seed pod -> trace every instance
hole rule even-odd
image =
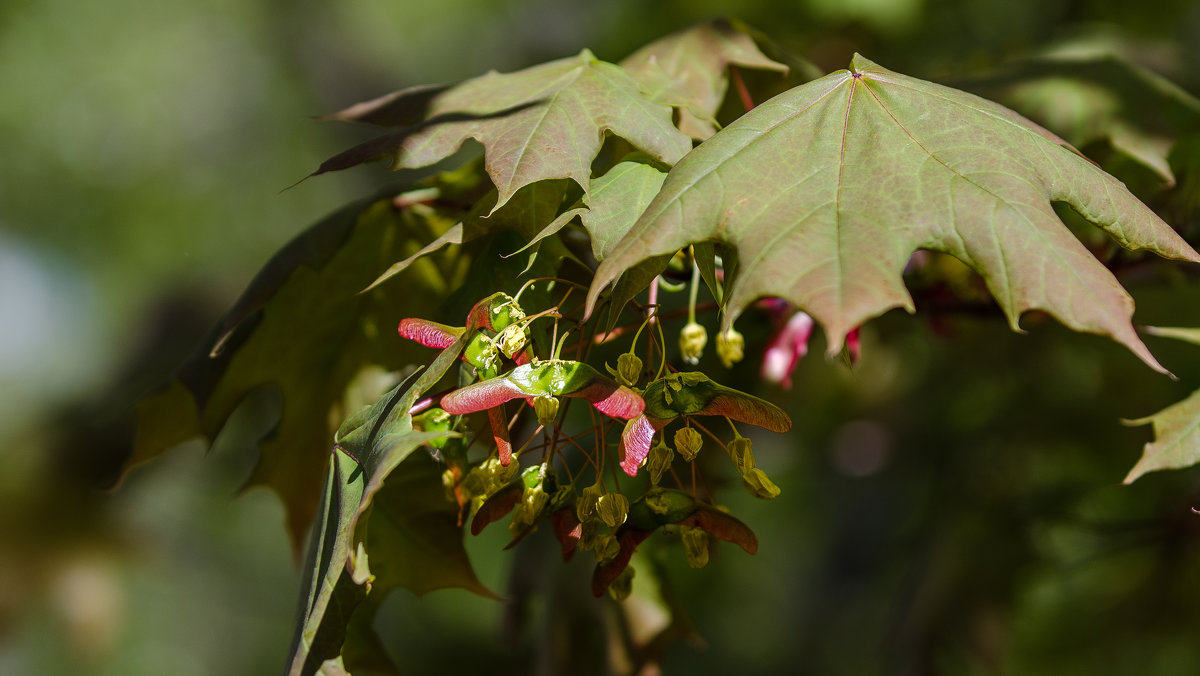
[[[709,557],[708,534],[702,529],[697,527],[683,526],[680,531],[689,564],[692,568],[704,568],[708,562]]]
[[[684,427],[676,431],[674,437],[675,448],[684,459],[689,462],[695,459],[703,444],[703,439],[698,431],[689,427]]]
[[[534,399],[534,408],[539,424],[545,427],[552,427],[555,423],[559,407],[559,402],[557,398],[550,396],[539,396]]]
[[[598,515],[605,525],[614,528],[618,527],[626,521],[629,508],[629,499],[621,493],[607,493],[599,497],[596,508]]]
[[[586,524],[592,521],[596,514],[598,501],[604,492],[599,482],[583,489],[576,505],[577,518],[582,523]]]
[[[742,360],[744,356],[744,347],[745,343],[743,334],[731,328],[727,331],[722,333],[718,333],[716,339],[716,347],[718,356],[723,365],[727,368]]]
[[[707,333],[704,327],[694,322],[690,322],[681,330],[679,344],[683,360],[689,364],[697,364],[702,354],[707,341]]]
[[[761,469],[753,468],[747,473],[743,475],[743,484],[746,489],[757,497],[765,499],[772,499],[778,496],[781,491]]]
[[[660,439],[658,443],[652,448],[647,458],[646,465],[649,471],[651,483],[656,486],[660,481],[663,474],[670,467],[673,462],[675,453],[672,448]]]
[[[751,470],[755,468],[755,462],[752,450],[752,441],[744,437],[738,436],[728,444],[728,450],[734,465],[740,473],[744,476]]]
[[[592,552],[598,564],[606,563],[616,557],[620,551],[620,546],[616,537],[611,533],[606,532],[594,535],[590,543]]]
[[[618,357],[617,364],[617,374],[619,382],[623,385],[634,388],[640,379],[643,366],[643,361],[638,357],[631,353],[623,353]]]

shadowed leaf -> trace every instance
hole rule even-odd
[[[1011,64],[991,74],[965,82],[964,88],[1005,104],[1061,135],[1069,142],[1081,148],[1097,141],[1104,141],[1154,171],[1166,184],[1174,184],[1175,177],[1168,163],[1168,154],[1176,138],[1200,130],[1200,101],[1173,83],[1152,72],[1109,53],[1093,52],[1051,54]]]
[[[1145,418],[1127,421],[1131,425],[1153,424],[1155,440],[1145,445],[1142,457],[1124,479],[1124,483],[1129,484],[1148,472],[1166,469],[1178,469],[1192,466],[1200,461],[1200,390],[1184,400]]]
[[[287,509],[289,533],[298,547],[310,525],[319,498],[333,431],[330,420],[346,416],[340,409],[342,394],[355,375],[367,364],[394,370],[423,359],[423,349],[400,339],[381,340],[403,316],[419,314],[431,301],[442,296],[450,267],[447,261],[433,257],[407,275],[406,285],[359,294],[378,270],[418,246],[440,215],[393,209],[390,199],[357,202],[310,229],[274,256],[206,343],[181,367],[176,381],[139,404],[139,426],[130,467],[150,458],[195,435],[213,440],[246,397],[262,388],[277,388],[282,394],[282,415],[272,434],[260,443],[261,457],[246,485],[266,485],[278,494]]]

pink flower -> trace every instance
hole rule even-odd
[[[791,376],[798,362],[808,351],[808,343],[814,324],[812,317],[803,311],[797,311],[776,334],[769,343],[764,355],[761,373],[762,378],[766,381],[779,384],[789,390],[792,386]]]

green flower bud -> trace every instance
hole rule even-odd
[[[744,437],[738,436],[728,444],[728,450],[734,465],[740,473],[744,476],[751,470],[755,468],[755,462],[752,450],[752,441]]]
[[[753,468],[747,473],[743,475],[743,484],[746,489],[757,497],[765,499],[772,499],[778,496],[781,491],[779,487],[773,483],[765,473],[761,469]]]
[[[707,333],[704,327],[694,322],[689,322],[680,332],[679,344],[683,360],[689,364],[697,364],[702,354],[707,341]]]
[[[635,573],[633,566],[627,566],[611,584],[608,591],[611,597],[618,601],[624,601],[631,595],[633,587],[633,580]]]
[[[584,524],[591,522],[596,515],[597,505],[600,497],[605,493],[599,483],[597,483],[582,489],[580,497],[576,504],[576,514],[579,521]]]
[[[504,354],[507,358],[512,359],[514,355],[524,348],[527,341],[526,331],[522,325],[518,324],[510,324],[503,329],[495,340],[495,342],[500,352]]]
[[[596,511],[604,524],[614,529],[624,523],[627,517],[630,503],[627,497],[619,493],[607,493],[599,497],[596,507]]]
[[[657,485],[665,471],[669,469],[674,459],[675,454],[672,448],[660,439],[651,449],[646,462],[646,466],[650,474],[650,480],[653,485]]]
[[[689,427],[684,427],[676,431],[674,437],[674,445],[681,457],[690,462],[695,459],[703,444],[703,439],[698,431]]]
[[[534,408],[539,424],[545,427],[552,427],[555,423],[559,407],[559,402],[557,398],[550,396],[545,395],[534,398]]]
[[[689,564],[692,568],[702,568],[707,564],[709,557],[708,534],[702,528],[683,526],[680,531]]]
[[[516,476],[520,468],[518,462],[510,462],[508,466],[502,465],[497,457],[490,457],[481,464],[479,468],[486,482],[486,492],[489,494],[511,482]]]
[[[596,534],[591,540],[590,545],[590,550],[593,554],[598,564],[606,563],[616,557],[620,551],[620,545],[614,534],[605,532]]]
[[[525,512],[528,521],[531,522],[538,516],[549,501],[550,496],[544,491],[542,486],[540,485],[533,488],[526,488],[522,495],[521,509]]]
[[[594,551],[596,544],[596,538],[600,535],[598,523],[594,521],[589,521],[580,523],[580,536],[577,544],[577,548],[583,551]]]
[[[636,386],[640,379],[643,366],[643,361],[638,357],[631,353],[624,353],[619,356],[617,362],[617,374],[619,382],[623,385],[630,387]]]
[[[723,333],[718,333],[716,339],[716,347],[718,356],[723,365],[727,368],[731,367],[735,363],[740,362],[744,356],[744,346],[745,344],[743,335],[732,328]]]

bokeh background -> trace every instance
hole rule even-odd
[[[378,166],[322,176],[285,190],[331,154],[365,137],[363,130],[315,123],[310,116],[401,87],[514,69],[588,49],[614,62],[654,37],[721,15],[741,18],[827,71],[843,67],[855,50],[894,70],[945,83],[1064,41],[1095,39],[1113,43],[1194,93],[1200,90],[1200,5],[1183,0],[1157,2],[972,0],[615,1],[351,0],[346,2],[9,0],[0,5],[0,513],[0,674],[260,674],[281,670],[300,584],[278,500],[263,489],[238,494],[255,459],[251,441],[262,424],[248,413],[208,448],[195,441],[132,473],[113,491],[132,433],[131,407],[191,350],[274,250],[320,216],[390,180]],[[1119,484],[1151,433],[1117,422],[1156,411],[1200,386],[1200,348],[1155,340],[1149,345],[1180,381],[1158,377],[1114,344],[1041,322],[1017,336],[992,316],[946,323],[892,314],[866,327],[864,360],[852,371],[814,355],[803,361],[792,392],[765,391],[783,402],[797,425],[786,439],[760,438],[757,455],[784,492],[769,504],[731,490],[728,502],[764,543],[756,558],[726,546],[705,570],[673,569],[676,590],[704,643],[680,643],[666,652],[665,673],[1200,674],[1200,516],[1200,470],[1149,475],[1128,488]],[[403,673],[529,673],[540,637],[508,629],[503,605],[449,590],[418,599],[401,590],[386,602],[378,627]],[[1200,324],[1200,285],[1181,275],[1129,279],[1142,323]],[[502,541],[486,537],[469,542],[485,584],[503,590],[515,563],[494,553]],[[524,573],[586,577],[582,563],[560,570],[529,555]],[[753,367],[728,379],[753,388]]]

